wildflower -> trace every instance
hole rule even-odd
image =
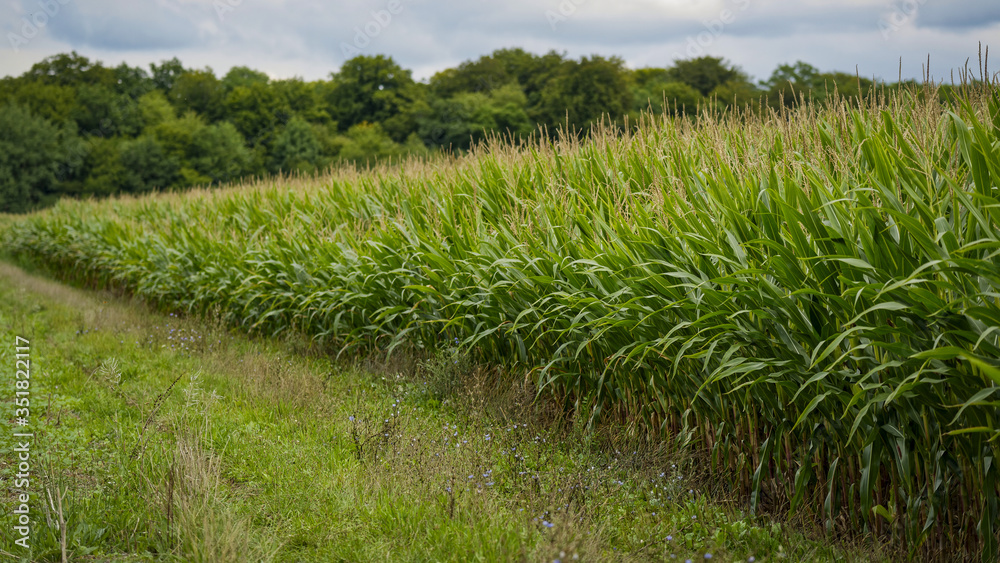
[[[353,416],[349,416],[349,421],[353,422],[355,419],[356,418],[352,415]]]

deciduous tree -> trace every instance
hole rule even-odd
[[[359,56],[345,62],[338,73],[333,75],[331,88],[327,98],[329,114],[338,122],[341,132],[361,123],[380,123],[382,130],[397,142],[403,140],[416,129],[414,105],[423,98],[421,88],[413,81],[410,71],[402,68],[389,56]]]
[[[295,116],[290,119],[277,135],[271,148],[270,164],[269,168],[272,173],[281,171],[288,172],[293,171],[314,172],[323,165],[323,148],[313,126],[301,117]]]
[[[734,80],[748,80],[744,72],[728,63],[721,57],[702,56],[697,58],[675,61],[674,65],[667,70],[667,75],[671,81],[681,82],[690,86],[699,92],[703,96],[707,96],[718,86]]]
[[[82,161],[86,151],[83,144],[71,128],[60,127],[39,116],[33,115],[23,106],[9,104],[0,108],[0,212],[21,213],[50,203],[60,194],[60,183],[74,175]]]

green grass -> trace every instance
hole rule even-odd
[[[31,554],[14,547],[8,510],[0,522],[0,551],[18,561],[60,561],[62,549],[59,522],[65,522],[67,558],[72,561],[504,561],[518,560],[651,561],[712,555],[717,562],[779,557],[815,560],[845,559],[850,554],[792,532],[784,525],[747,517],[718,503],[693,477],[691,459],[682,453],[618,438],[616,444],[561,423],[520,383],[506,378],[504,387],[468,361],[454,348],[428,361],[378,362],[355,368],[313,356],[290,353],[287,343],[246,339],[190,320],[152,313],[146,307],[118,303],[106,294],[83,294],[0,265],[0,342],[11,342],[17,334],[32,341],[33,466],[39,471],[31,486],[34,527]],[[11,445],[3,444],[0,473],[5,480],[13,473]],[[10,403],[4,400],[4,432],[11,432]],[[44,508],[63,494],[62,511]],[[5,487],[2,503],[10,506],[13,491]],[[10,346],[3,347],[0,358],[9,364]]]
[[[1000,387],[1000,229],[1000,94],[985,90],[946,106],[930,91],[913,90],[862,108],[839,103],[762,116],[703,116],[696,121],[650,118],[632,133],[597,132],[592,139],[510,147],[497,142],[453,163],[414,164],[408,168],[257,184],[220,192],[101,203],[67,203],[25,219],[9,219],[2,237],[10,255],[47,264],[53,271],[95,284],[117,286],[169,310],[216,316],[230,326],[265,335],[301,333],[348,358],[357,351],[430,351],[455,340],[479,362],[523,373],[582,419],[627,420],[653,435],[676,437],[706,453],[706,472],[748,498],[752,509],[785,512],[816,521],[833,534],[869,534],[892,541],[911,556],[996,558],[1000,518],[998,391]]]

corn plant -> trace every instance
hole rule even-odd
[[[560,394],[595,420],[610,410],[636,417],[653,433],[675,435],[708,452],[713,475],[745,492],[753,508],[806,510],[833,531],[868,532],[897,541],[914,555],[996,558],[1000,528],[1000,393],[1000,94],[987,87],[947,104],[929,85],[855,106],[840,102],[767,114],[703,115],[695,119],[647,115],[633,131],[597,130],[585,141],[569,136],[511,147],[495,139],[464,158],[362,172],[344,171],[313,179],[265,180],[228,190],[102,202],[63,202],[50,211],[4,221],[4,248],[9,254],[46,263],[55,271],[88,283],[115,285],[165,308],[199,314],[219,311],[230,325],[261,334],[307,333],[339,354],[458,343],[482,360],[531,373],[541,390]]]

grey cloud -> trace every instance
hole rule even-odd
[[[865,62],[867,55],[835,40],[886,45],[878,23],[893,11],[893,0],[713,0],[670,3],[658,0],[399,0],[403,10],[385,24],[372,25],[390,0],[336,1],[296,0],[69,0],[64,12],[50,21],[46,34],[64,46],[63,51],[88,47],[92,51],[123,55],[176,53],[183,60],[211,61],[215,69],[224,73],[223,63],[316,69],[306,78],[324,78],[344,61],[343,44],[356,48],[355,37],[369,25],[378,32],[367,36],[359,50],[362,54],[389,54],[418,78],[500,48],[518,46],[539,54],[553,49],[575,57],[590,54],[619,55],[631,61],[654,60],[669,64],[664,57],[700,34],[713,35],[711,54],[736,58],[750,56],[737,46],[760,45],[767,49],[753,57],[769,68],[784,60],[770,60],[779,52],[796,53],[788,59],[843,61],[835,64],[848,69]],[[909,49],[926,57],[926,52],[954,48],[957,34],[977,35],[976,39],[1000,44],[1000,4],[995,0],[904,0],[919,5],[918,12],[904,24],[929,42]],[[30,13],[38,0],[20,0],[15,11],[0,1],[0,28],[11,29],[24,13]],[[546,13],[558,13],[561,1],[579,4],[572,14],[552,25]],[[732,22],[717,27],[724,7],[732,12]],[[233,7],[219,15],[213,6],[217,1]]]
[[[985,27],[1000,21],[1000,4],[995,0],[926,0],[922,3],[917,0],[908,0],[910,4],[916,3],[918,7],[915,16],[916,23],[919,27],[930,28],[955,29],[969,29]],[[895,9],[905,14],[909,6],[905,3],[895,3]]]
[[[159,2],[146,2],[110,1],[86,3],[77,0],[64,5],[62,13],[52,19],[49,25],[50,32],[53,38],[76,46],[86,46],[114,51],[137,50],[172,49],[196,46],[204,43],[204,37],[198,32],[198,20],[207,17],[205,11],[191,6],[174,6]]]
[[[659,45],[666,42],[683,41],[686,37],[713,30],[732,36],[786,37],[805,32],[876,31],[881,8],[871,7],[849,11],[832,6],[812,8],[796,4],[770,2],[763,5],[733,0],[724,3],[718,10],[703,12],[699,17],[679,16],[665,9],[619,10],[613,13],[595,8],[596,2],[581,6],[576,12],[564,17],[558,10],[559,3],[551,0],[544,2],[522,2],[512,6],[505,4],[500,12],[487,7],[479,8],[478,12],[471,9],[477,3],[439,2],[431,9],[415,8],[406,16],[416,22],[417,26],[433,36],[442,51],[451,54],[457,50],[468,51],[471,46],[479,54],[490,51],[480,45],[498,40],[507,46],[534,43],[558,45],[571,50],[582,46],[600,44],[611,46],[604,54],[614,54],[617,46]],[[730,11],[730,22],[718,27],[723,8]],[[555,22],[547,19],[547,13],[557,14]],[[470,39],[481,47],[469,45]]]

